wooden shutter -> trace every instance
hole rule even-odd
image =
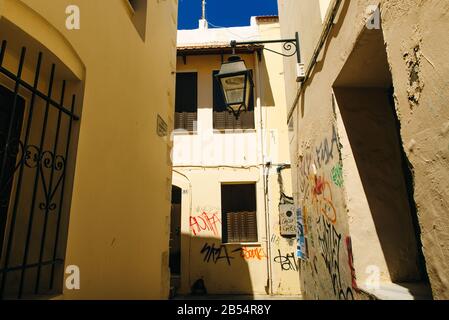
[[[245,212],[244,215],[244,228],[245,232],[243,242],[257,242],[258,238],[257,229],[257,225],[256,212]]]
[[[184,113],[180,112],[175,112],[175,129],[183,129],[184,127]]]
[[[245,211],[243,212],[231,212],[227,213],[227,221],[226,219],[227,227],[227,242],[231,243],[246,242],[258,242],[257,231],[257,225],[256,212],[249,212]]]
[[[258,241],[257,227],[256,184],[223,184],[221,188],[222,196],[223,228],[223,241],[229,243],[254,242]]]
[[[197,113],[195,112],[186,112],[185,115],[185,129],[189,131],[194,131],[196,125],[197,117]]]

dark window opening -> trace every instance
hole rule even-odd
[[[128,0],[128,1],[133,9],[134,10],[138,9],[137,8],[138,2],[138,0]]]
[[[213,128],[219,130],[232,130],[253,129],[255,128],[254,111],[254,94],[255,93],[251,92],[250,103],[248,110],[241,113],[239,118],[237,120],[234,115],[227,110],[222,92],[218,81],[215,76],[219,71],[213,71],[212,79],[213,77]]]
[[[223,184],[221,187],[221,199],[223,220],[223,233],[223,243],[257,242],[258,240],[256,211],[256,184]]]
[[[176,79],[176,91],[175,114],[175,129],[181,129],[189,131],[196,131],[197,113],[198,87],[198,77],[197,73],[178,73]]]
[[[24,99],[18,96],[17,97],[14,119],[12,119],[12,107],[14,103],[14,93],[10,91],[2,86],[0,86],[0,258],[2,255],[2,251],[6,225],[6,223],[12,188],[12,180],[14,175],[19,149],[17,148],[10,149],[7,155],[5,152],[9,128],[11,123],[10,141],[19,141],[22,126],[25,103]]]
[[[132,21],[141,38],[145,41],[146,30],[147,12],[147,0],[128,0],[129,3],[133,11]]]

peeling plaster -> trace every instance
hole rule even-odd
[[[417,107],[419,104],[422,92],[424,88],[424,83],[422,79],[421,68],[421,60],[423,56],[421,50],[421,44],[419,43],[411,50],[404,53],[403,57],[407,67],[409,84],[408,83],[407,90],[409,103],[411,108]]]

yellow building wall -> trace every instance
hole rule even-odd
[[[45,45],[62,63],[71,72],[73,80],[81,80],[84,86],[80,126],[65,266],[74,265],[80,267],[81,285],[79,290],[64,290],[63,299],[154,299],[167,298],[169,289],[168,248],[171,181],[170,141],[167,137],[159,137],[156,132],[158,115],[167,123],[169,133],[173,126],[177,13],[177,0],[165,1],[148,1],[146,40],[142,40],[131,21],[131,13],[125,0],[1,0],[0,5],[0,17],[10,21]],[[65,24],[67,16],[65,12],[68,5],[79,5],[81,16],[81,30],[67,30]],[[58,33],[46,31],[54,28]]]
[[[175,133],[173,159],[174,165],[173,184],[183,189],[181,228],[182,235],[181,246],[181,284],[180,293],[187,294],[196,280],[203,279],[209,294],[246,294],[261,295],[269,293],[284,295],[295,295],[300,293],[295,240],[281,237],[279,226],[279,203],[280,195],[276,165],[289,163],[288,141],[282,57],[265,51],[261,63],[255,55],[241,55],[249,69],[253,70],[255,85],[255,129],[243,132],[221,133],[213,130],[212,113],[213,98],[212,83],[212,72],[221,68],[221,56],[188,56],[185,65],[182,58],[178,58],[177,72],[198,72],[198,131],[193,134]],[[222,245],[221,183],[241,183],[256,182],[257,197],[257,218],[259,241],[254,244],[243,244]],[[279,39],[279,26],[275,22],[258,25],[258,30],[262,39]],[[263,159],[274,164],[267,172],[268,195],[264,197],[264,181],[265,177],[262,165]],[[291,195],[291,182],[289,170],[282,170],[285,194]],[[204,227],[202,220],[206,216],[213,222],[213,228],[198,229],[195,219]],[[271,49],[282,51],[280,45],[271,45]],[[214,261],[212,253],[222,258]]]

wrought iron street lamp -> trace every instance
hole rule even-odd
[[[227,62],[223,63],[219,73],[215,76],[219,82],[227,109],[238,119],[241,112],[248,110],[249,103],[254,85],[251,74],[251,71],[247,69],[244,61],[238,56],[232,55]]]
[[[283,43],[283,47],[288,53],[281,53],[264,47],[265,50],[287,57],[297,56],[297,82],[303,81],[305,77],[303,64],[301,63],[301,59],[298,32],[295,39],[240,42],[232,41],[231,46],[233,49],[233,54],[228,60],[222,64],[220,71],[216,76],[225,101],[227,109],[238,119],[241,112],[248,110],[249,103],[254,85],[250,70],[247,69],[244,61],[240,57],[235,55],[235,50],[237,45],[256,45],[274,43]],[[294,49],[293,53],[290,52]]]

